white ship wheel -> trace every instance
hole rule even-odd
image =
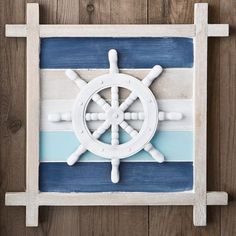
[[[182,113],[171,112],[169,113],[158,111],[158,105],[154,96],[149,88],[152,82],[161,74],[162,70],[161,66],[155,65],[147,76],[141,81],[132,76],[120,73],[119,72],[117,64],[118,59],[116,50],[112,49],[109,52],[110,73],[98,77],[87,83],[82,79],[72,70],[67,70],[66,75],[77,84],[81,91],[75,101],[72,113],[58,113],[49,115],[49,120],[55,122],[65,120],[67,121],[72,120],[73,129],[77,137],[81,144],[70,156],[67,161],[68,165],[72,165],[76,163],[81,155],[88,150],[93,153],[104,158],[110,159],[112,164],[111,179],[113,183],[119,182],[119,169],[120,159],[126,158],[138,152],[143,149],[149,153],[157,162],[164,162],[164,157],[150,142],[157,130],[158,120],[178,120],[182,119]],[[143,110],[142,112],[128,112],[127,109],[133,104],[136,99],[140,100]],[[104,112],[90,113],[86,111],[91,100],[101,107]],[[121,128],[130,135],[131,139],[125,143],[119,144],[119,129]],[[111,104],[105,101],[99,94],[100,91],[108,88],[111,90]],[[132,93],[119,105],[119,88],[127,89]],[[99,138],[111,127],[111,140],[110,144],[100,141]],[[91,133],[86,123],[91,121],[102,121],[102,123],[95,131]],[[142,125],[139,131],[135,130],[128,122],[130,120],[142,120]]]

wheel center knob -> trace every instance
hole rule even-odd
[[[117,125],[121,123],[124,119],[124,115],[123,111],[118,108],[112,108],[107,112],[106,116],[107,114],[107,118],[111,124]]]
[[[118,119],[119,118],[119,114],[115,113],[114,112],[113,117],[114,119]]]

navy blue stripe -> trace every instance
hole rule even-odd
[[[192,162],[166,163],[160,164],[153,162],[148,162],[144,163],[138,162],[133,163],[127,162],[122,162],[120,166],[120,172],[121,178],[118,184],[111,183],[110,176],[110,170],[111,168],[110,163],[91,163],[78,163],[70,168],[66,163],[40,163],[40,191],[45,192],[100,192],[119,191],[142,192],[171,192],[191,190],[193,185],[193,169]]]
[[[119,54],[119,68],[150,68],[157,64],[161,65],[165,68],[176,67],[192,67],[193,63],[193,44],[192,39],[188,38],[43,38],[41,41],[41,54],[40,67],[43,68],[108,68],[108,63],[107,54],[109,50],[113,48],[117,50]]]

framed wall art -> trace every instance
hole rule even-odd
[[[208,5],[204,3],[194,4],[194,24],[163,25],[159,24],[147,25],[44,25],[39,23],[39,4],[29,3],[27,7],[27,17],[26,24],[18,25],[6,25],[6,37],[26,37],[27,69],[27,77],[26,174],[26,192],[6,192],[6,206],[26,206],[26,226],[38,226],[38,206],[130,205],[193,205],[193,221],[195,226],[204,226],[207,222],[206,215],[207,205],[227,205],[228,197],[226,192],[207,192],[207,47],[208,37],[226,37],[229,33],[228,24],[208,24]]]

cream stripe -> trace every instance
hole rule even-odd
[[[159,78],[152,84],[151,88],[155,96],[159,99],[192,99],[193,68],[172,68],[170,69],[165,69]],[[72,81],[71,81],[66,77],[64,69],[41,69],[41,100],[54,99],[74,99],[77,95],[79,91]],[[109,72],[108,69],[82,69],[80,70],[76,70],[81,77],[88,81],[98,76]],[[148,73],[151,69],[125,69],[121,72],[134,76],[139,79],[143,79]],[[121,90],[120,98],[125,98],[128,94],[128,90]],[[110,96],[107,91],[103,91],[103,96],[108,99]]]

